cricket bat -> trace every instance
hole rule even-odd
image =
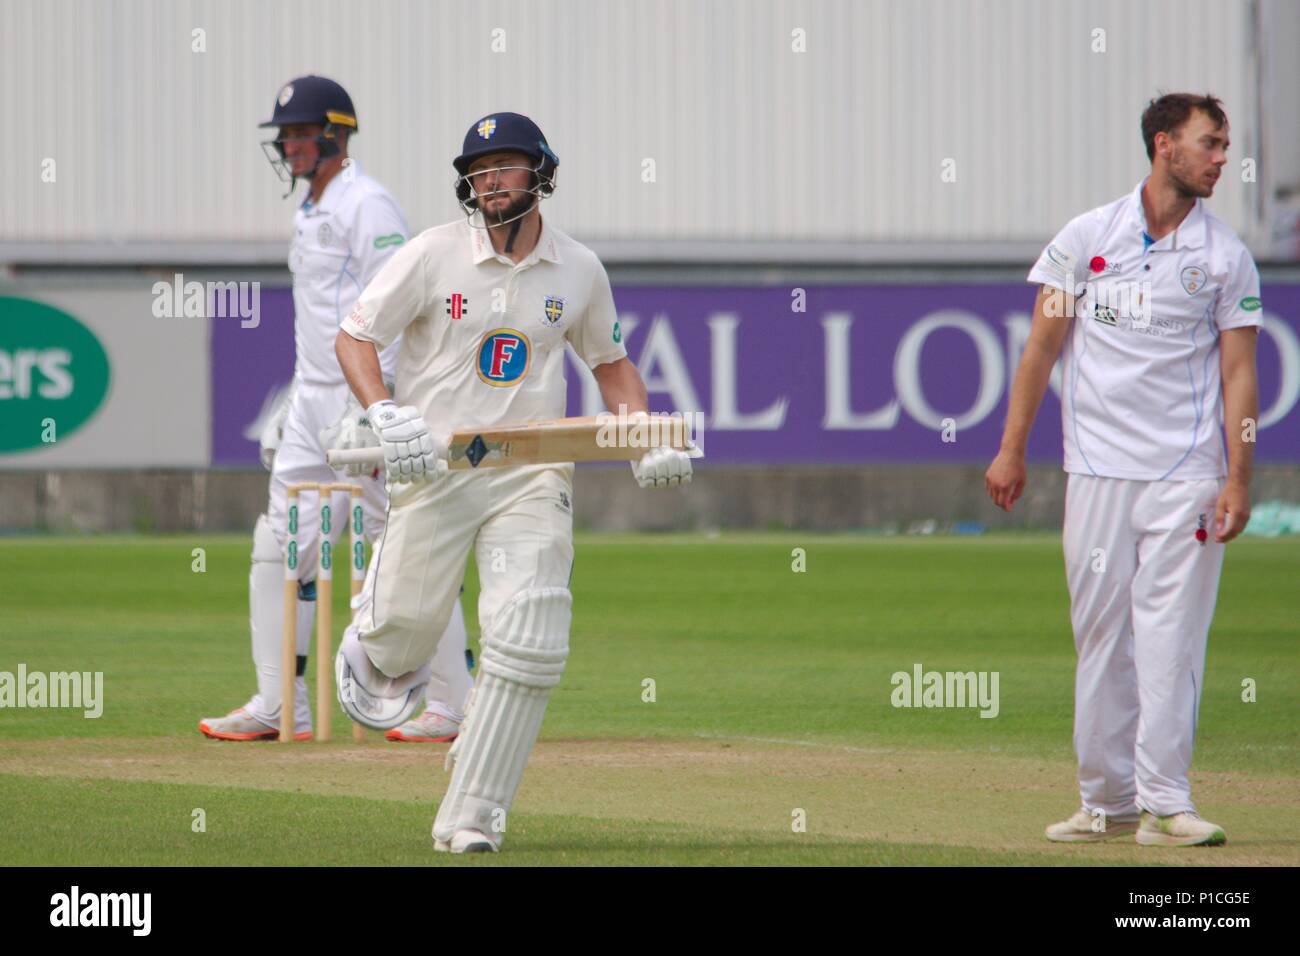
[[[488,467],[587,461],[636,461],[652,448],[669,447],[684,451],[693,458],[703,457],[703,451],[692,444],[689,423],[678,415],[652,415],[645,419],[607,416],[574,417],[480,428],[465,428],[454,430],[448,441],[448,467],[452,470],[465,470]],[[384,461],[382,448],[372,447],[360,449],[331,449],[327,451],[327,463],[335,468],[350,464],[382,465]]]

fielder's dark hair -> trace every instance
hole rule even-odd
[[[1221,101],[1211,94],[1200,95],[1184,93],[1168,93],[1150,101],[1141,118],[1141,129],[1149,160],[1154,159],[1154,144],[1156,133],[1163,132],[1172,135],[1188,120],[1194,111],[1199,110],[1206,113],[1217,129],[1222,127],[1228,120]]]

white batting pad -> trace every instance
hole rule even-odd
[[[451,755],[455,763],[449,787],[434,824],[434,837],[448,842],[459,829],[478,829],[499,845],[508,813],[541,725],[551,690],[558,684],[567,659],[573,600],[567,588],[546,587],[524,590],[505,604],[482,634],[480,668],[462,728]]]
[[[252,653],[257,676],[258,693],[253,710],[254,717],[275,724],[278,720],[280,705],[280,677],[283,625],[283,556],[267,516],[262,514],[255,525],[249,581],[250,624],[252,635]],[[299,601],[297,608],[297,656],[308,655],[313,630],[316,606],[315,601]],[[306,704],[306,698],[298,697],[297,708],[301,714]]]

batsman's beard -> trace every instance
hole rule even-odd
[[[505,193],[519,193],[513,196],[505,207],[497,211],[489,212],[483,208],[481,199],[479,205],[485,226],[489,228],[498,228],[522,217],[527,214],[536,203],[536,197],[531,190],[522,189],[518,190],[503,190],[493,193],[489,193],[484,199],[499,196]]]

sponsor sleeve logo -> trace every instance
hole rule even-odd
[[[404,237],[399,233],[396,233],[377,237],[374,241],[374,248],[378,249],[399,246],[404,242]]]
[[[1045,266],[1053,267],[1050,271],[1055,271],[1062,275],[1073,272],[1076,264],[1076,257],[1054,245],[1050,243],[1044,254],[1042,261]]]
[[[1242,311],[1252,312],[1257,311],[1262,307],[1262,303],[1260,297],[1248,296],[1240,300],[1239,305]]]
[[[612,331],[612,341],[617,344],[621,342],[621,332],[620,323],[616,320],[614,323]]]
[[[347,321],[359,330],[363,330],[367,328],[370,323],[368,318],[365,317],[361,304],[357,303],[347,317]]]

